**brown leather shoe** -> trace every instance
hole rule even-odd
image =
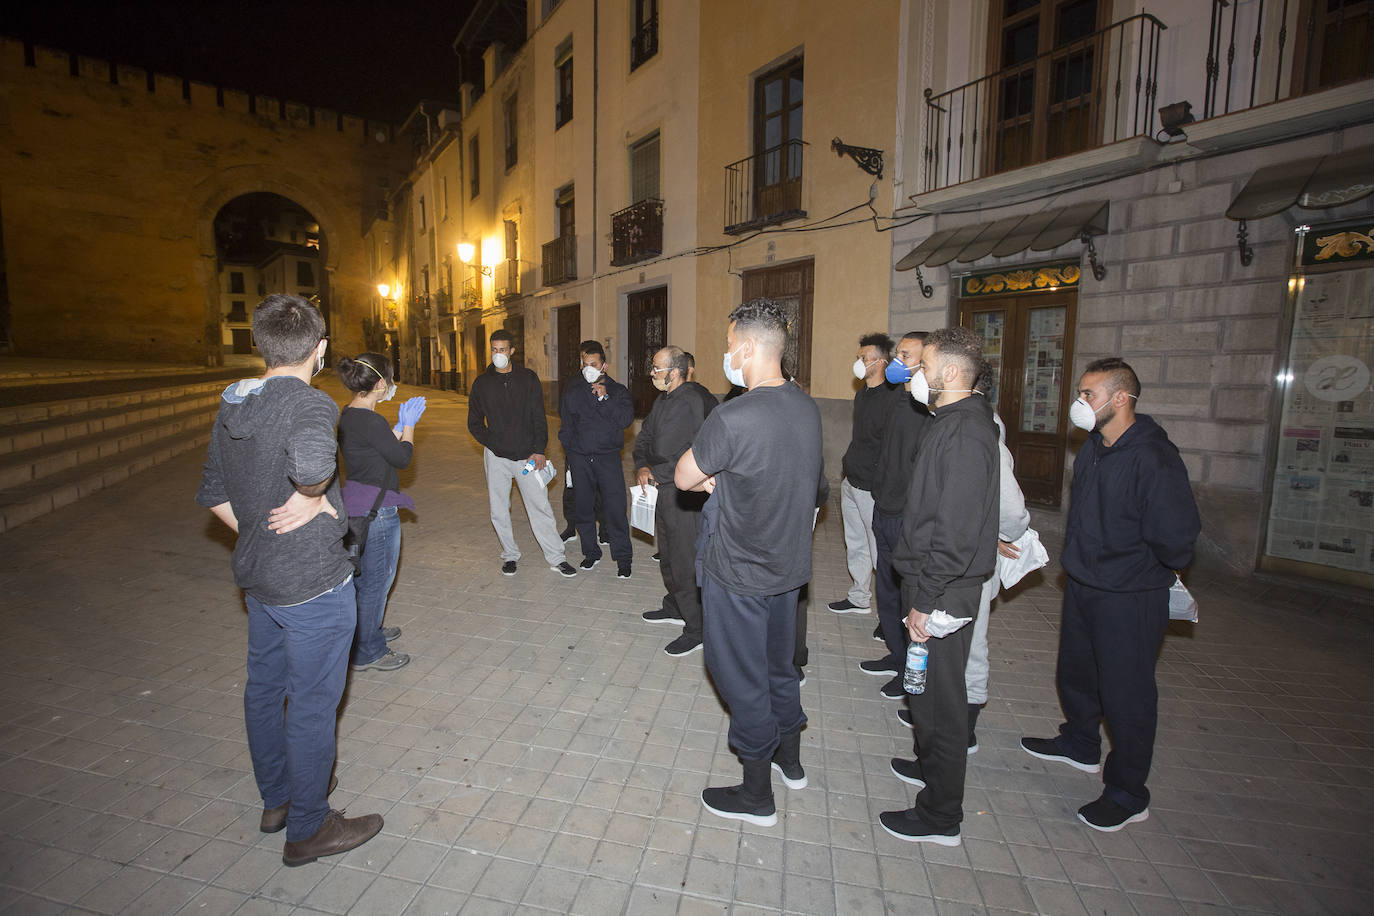
[[[290,805],[289,801],[282,805],[272,808],[264,809],[262,815],[260,823],[260,831],[264,833],[276,833],[285,827]],[[332,793],[336,788],[338,783],[337,776],[331,775],[327,790],[327,795]]]
[[[282,859],[285,866],[293,867],[311,863],[320,857],[342,853],[353,849],[372,839],[383,827],[383,817],[377,813],[354,818],[345,818],[342,812],[331,809],[313,836],[305,840],[285,843]]]

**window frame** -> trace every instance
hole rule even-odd
[[[512,92],[503,102],[503,128],[505,143],[505,166],[508,171],[517,165],[519,160],[519,125],[518,92]]]
[[[469,139],[469,171],[470,199],[476,199],[480,194],[481,185],[480,178],[480,135],[474,132]]]

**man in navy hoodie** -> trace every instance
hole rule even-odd
[[[1096,830],[1111,832],[1148,817],[1149,792],[1145,785],[1151,763],[1157,722],[1157,691],[1154,670],[1168,620],[1168,595],[1177,571],[1190,564],[1200,522],[1186,468],[1166,433],[1148,416],[1134,413],[1141,386],[1133,369],[1120,358],[1104,358],[1087,365],[1069,419],[1090,434],[1076,456],[1062,562],[1067,577],[1063,602],[1056,681],[1066,719],[1057,738],[1022,738],[1022,748],[1035,757],[1061,762],[1090,773],[1100,772],[1100,726],[1104,718],[1112,738],[1101,797],[1077,810],[1079,819]]]
[[[633,403],[627,388],[614,380],[605,371],[605,352],[598,340],[585,340],[580,346],[583,379],[571,381],[564,390],[560,404],[560,438],[572,475],[575,504],[574,520],[585,556],[579,568],[591,571],[603,557],[596,533],[595,505],[599,496],[604,512],[612,559],[616,561],[618,578],[631,578],[632,553],[627,516],[627,491],[621,457],[625,430],[634,422]]]

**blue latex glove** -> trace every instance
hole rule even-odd
[[[422,396],[417,396],[409,399],[402,404],[399,409],[399,421],[402,426],[415,426],[426,409],[426,399]]]

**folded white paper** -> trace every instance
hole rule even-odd
[[[565,473],[565,484],[564,484],[566,488],[573,488],[573,480],[570,468]]]
[[[1021,552],[1015,560],[997,553],[996,573],[1003,587],[1009,589],[1016,585],[1024,576],[1048,564],[1048,555],[1035,530],[1029,527],[1013,544]]]
[[[655,511],[658,495],[658,490],[656,486],[651,485],[643,487],[636,485],[629,488],[630,502],[630,522],[633,527],[645,532],[652,537],[655,532]]]
[[[531,474],[536,477],[543,486],[547,487],[556,476],[556,469],[551,461],[546,461],[544,468],[532,471]]]

